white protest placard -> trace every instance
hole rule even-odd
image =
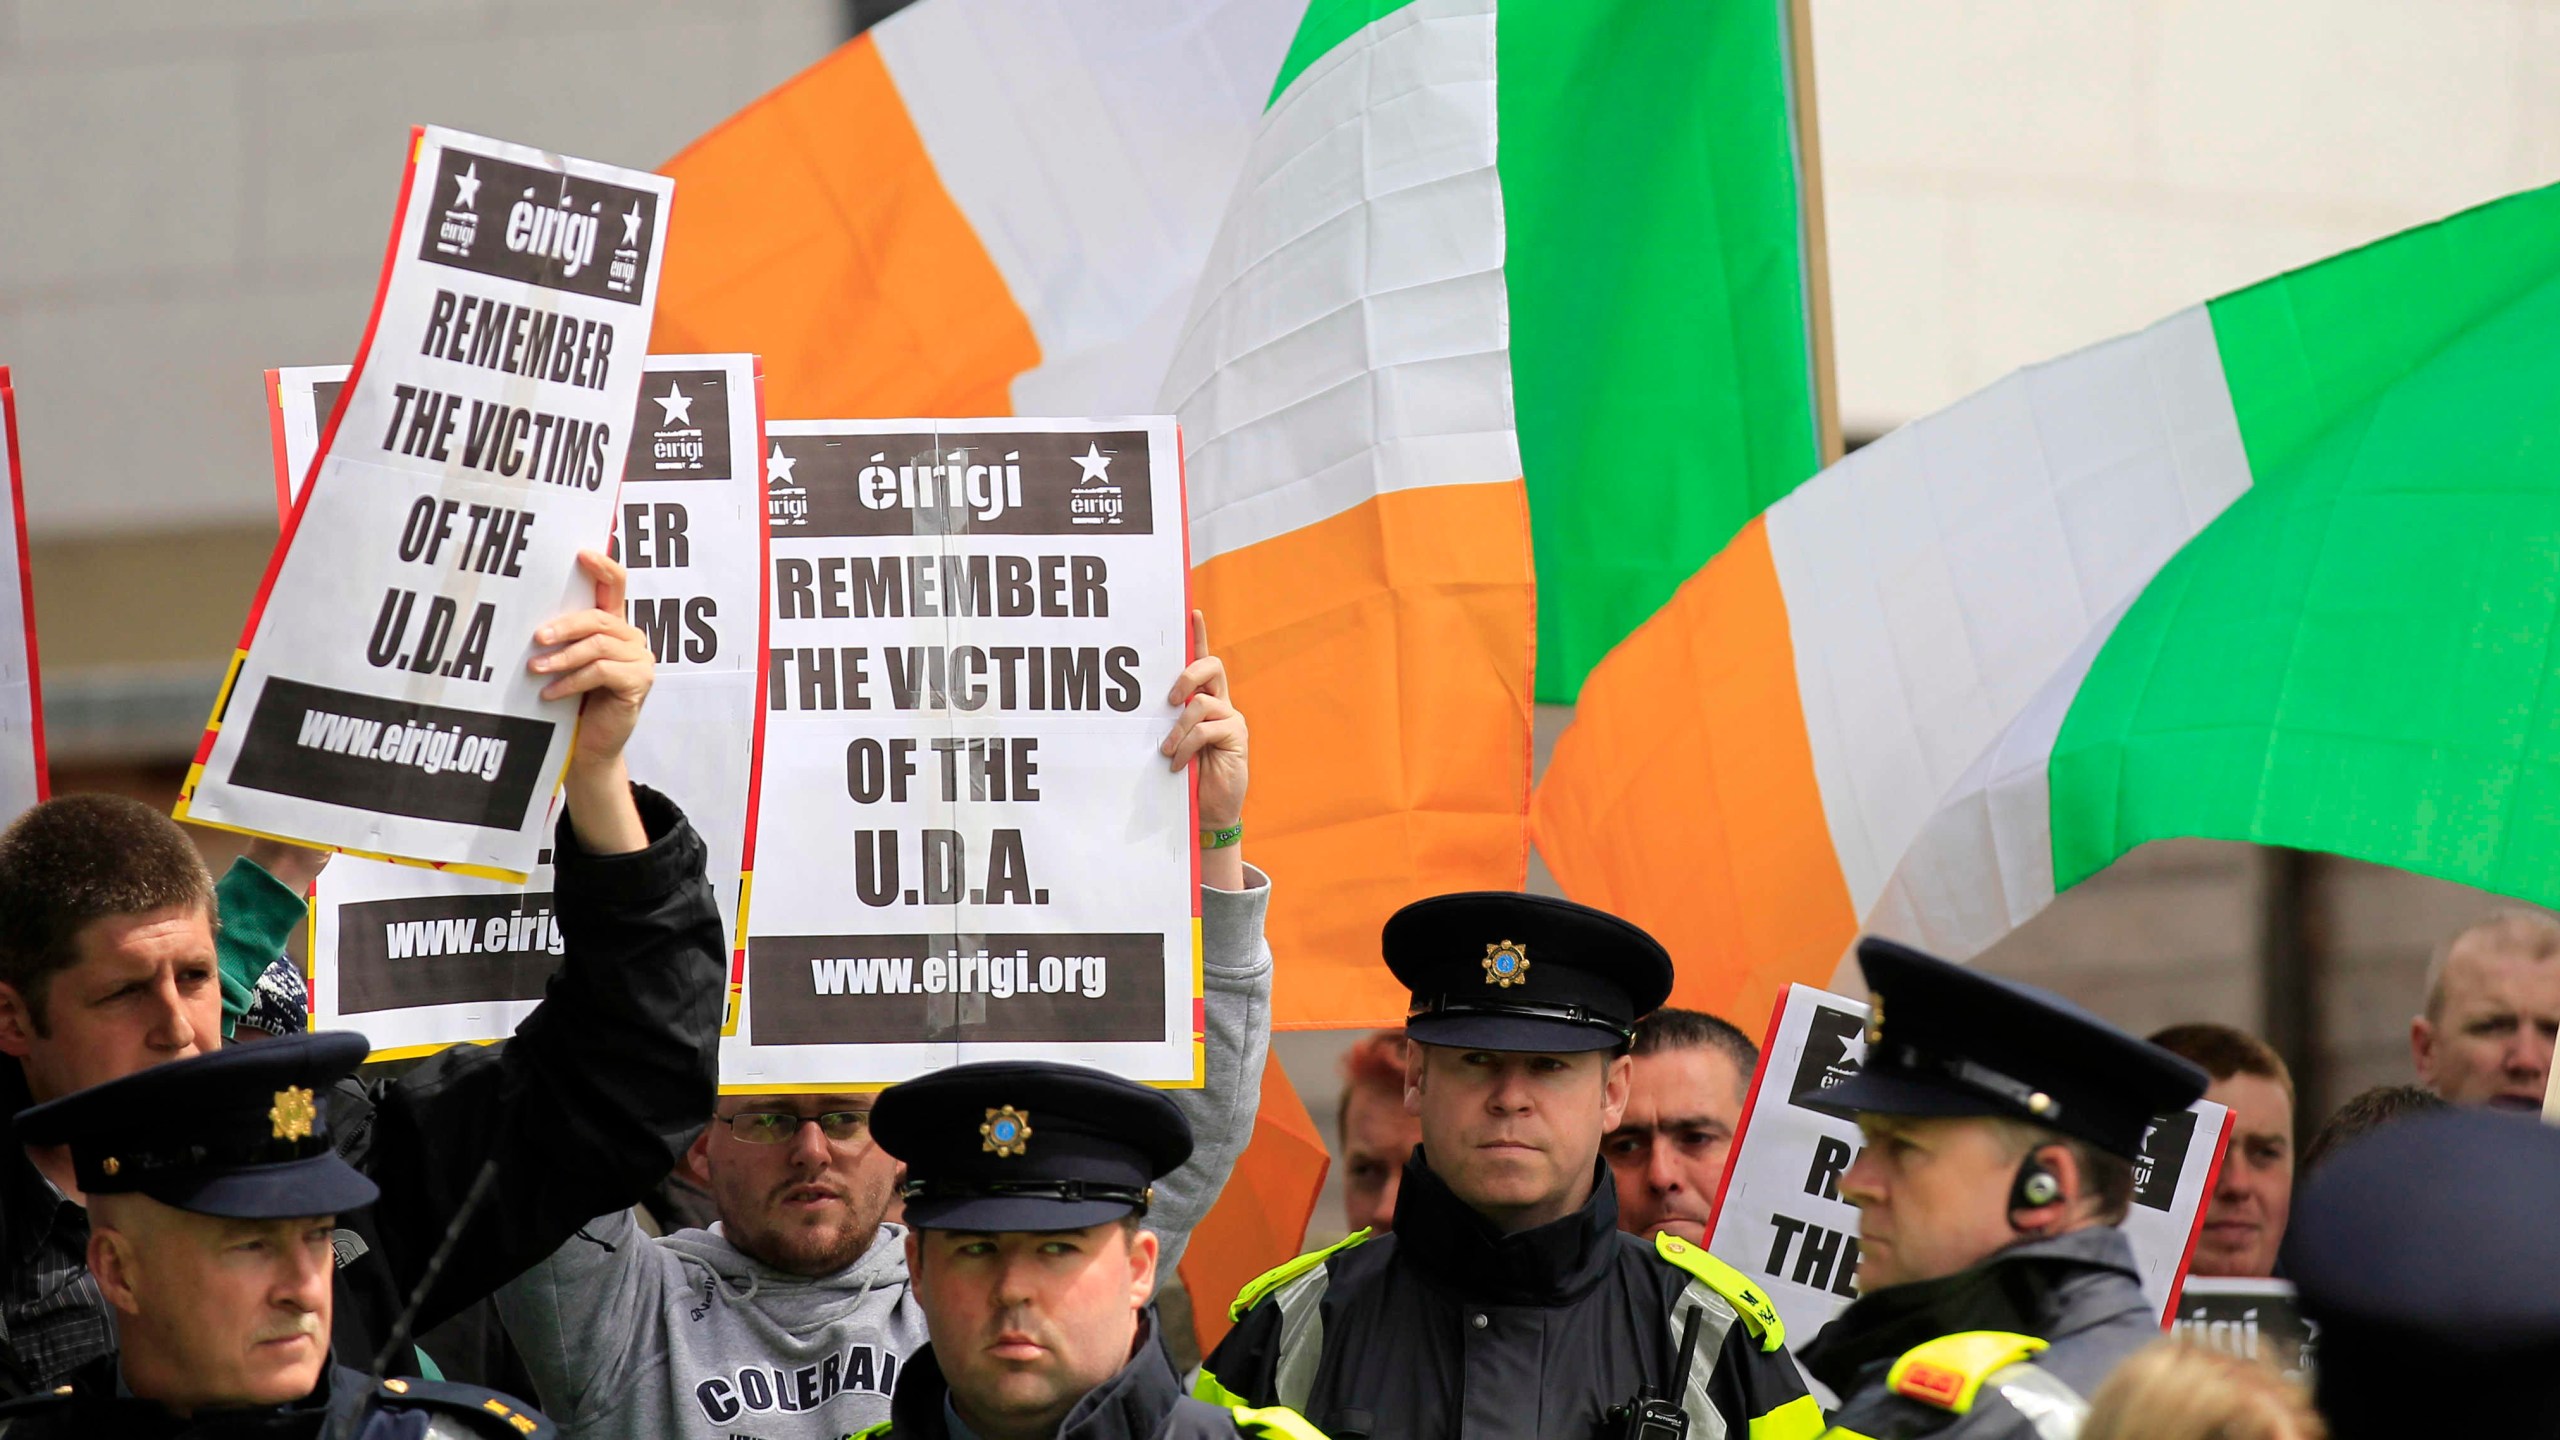
[[[768,427],[773,609],[759,855],[740,1020],[723,1056],[725,1090],[883,1085],[960,1061],[1034,1057],[1083,1063],[1147,1082],[1197,1083],[1197,850],[1193,788],[1157,751],[1173,715],[1164,700],[1187,657],[1188,569],[1179,451],[1172,419],[777,421]]]
[[[1797,1344],[1808,1340],[1856,1295],[1858,1211],[1841,1196],[1838,1182],[1862,1146],[1852,1113],[1794,1098],[1833,1087],[1855,1074],[1864,1061],[1868,1008],[1863,1002],[1795,984],[1781,998],[1770,1024],[1718,1200],[1709,1250],[1768,1290]],[[2192,1250],[2221,1159],[2229,1113],[2218,1104],[2201,1100],[2187,1110],[2160,1117],[2146,1135],[2129,1215],[2122,1225],[2142,1272],[2144,1292],[2166,1320]]]
[[[2178,1301],[2173,1329],[2179,1338],[2247,1360],[2266,1364],[2308,1389],[2315,1381],[2318,1324],[2302,1314],[2295,1285],[2282,1279],[2190,1276]]]
[[[763,715],[765,522],[760,374],[756,356],[650,355],[619,498],[614,549],[629,571],[629,617],[651,644],[657,680],[625,756],[634,777],[674,798],[703,838],[727,933],[744,940],[738,921],[752,864],[754,775]],[[384,1059],[505,1036],[532,1010],[561,954],[547,847],[527,881],[516,883],[350,857],[333,862],[313,888],[311,956],[314,1027],[363,1029]],[[346,375],[346,367],[298,367],[267,372],[279,477],[307,474],[319,431]]]
[[[325,425],[313,476],[298,498],[176,809],[179,818],[367,854],[450,865],[515,879],[533,867],[574,729],[577,699],[540,700],[544,678],[525,669],[535,627],[592,594],[573,556],[607,537],[638,403],[672,181],[428,126],[414,135],[390,255],[346,392]]]
[[[13,572],[0,577],[0,824],[47,798],[50,782],[44,744],[41,692],[26,533],[15,395],[9,368],[0,365],[0,457],[8,485],[8,504],[0,513],[0,562],[14,566]]]

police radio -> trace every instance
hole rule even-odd
[[[1600,1440],[1687,1440],[1690,1421],[1681,1403],[1693,1365],[1702,1308],[1692,1306],[1683,1325],[1677,1366],[1666,1399],[1649,1386],[1640,1387],[1636,1399],[1606,1411],[1600,1431]]]

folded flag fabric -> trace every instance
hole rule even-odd
[[[1755,1014],[1787,980],[1825,981],[1861,927],[1969,957],[2139,843],[2178,835],[2253,841],[2345,854],[2551,904],[2560,899],[2560,405],[2560,187],[2520,194],[2231,294],[2131,335],[2016,374],[1847,458],[1770,508],[1594,672],[1536,800],[1536,839],[1566,890],[1652,927],[1675,951],[1686,1003]]]
[[[1720,6],[1657,0],[1317,0],[1305,8],[1211,253],[1160,400],[1184,425],[1196,587],[1271,765],[1258,773],[1248,817],[1258,858],[1289,878],[1272,914],[1281,1026],[1372,1024],[1401,1014],[1404,997],[1376,959],[1378,926],[1402,902],[1440,890],[1519,886],[1525,875],[1532,701],[1572,699],[1589,664],[1644,619],[1756,512],[1817,468],[1821,440],[1799,120],[1801,92],[1786,1]]]
[[[1239,164],[1298,16],[1299,0],[1208,0],[1172,7],[1116,0],[917,0],[714,129],[663,167],[683,183],[664,264],[656,343],[664,351],[750,349],[766,357],[770,411],[776,418],[1132,414],[1151,404]]]

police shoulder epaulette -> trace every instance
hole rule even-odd
[[[1743,1274],[1700,1247],[1666,1232],[1656,1236],[1655,1250],[1663,1259],[1709,1287],[1733,1307],[1751,1335],[1765,1352],[1776,1352],[1785,1345],[1784,1325],[1770,1298]]]
[[[1239,1433],[1247,1436],[1264,1437],[1268,1440],[1328,1440],[1325,1434],[1297,1411],[1286,1406],[1254,1407],[1237,1405],[1229,1408]]]
[[[550,1440],[557,1432],[547,1418],[506,1394],[471,1385],[412,1377],[392,1377],[381,1380],[376,1396],[386,1404],[424,1408],[473,1417],[489,1433],[510,1433],[532,1440]]]
[[[1905,1398],[1959,1415],[1969,1412],[1983,1384],[1993,1375],[2048,1348],[2046,1340],[2012,1332],[1977,1331],[1956,1333],[1923,1342],[1897,1359],[1887,1374],[1887,1389]]]
[[[1230,1308],[1230,1320],[1241,1321],[1249,1311],[1263,1299],[1289,1283],[1326,1262],[1334,1255],[1363,1243],[1373,1236],[1370,1229],[1364,1227],[1331,1246],[1296,1257],[1254,1279],[1243,1288]]]

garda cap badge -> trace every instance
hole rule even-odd
[[[313,1134],[316,1111],[314,1091],[303,1087],[290,1086],[274,1093],[274,1102],[270,1110],[273,1139],[288,1141],[306,1139]]]
[[[1027,1150],[1027,1141],[1033,1133],[1027,1115],[1010,1105],[988,1108],[979,1130],[982,1137],[982,1149],[1001,1157],[1019,1156]]]
[[[1883,1043],[1883,1029],[1885,1021],[1885,999],[1880,993],[1871,997],[1870,1014],[1864,1036],[1865,1041],[1870,1047]]]
[[[1487,945],[1482,965],[1486,983],[1505,988],[1524,983],[1531,964],[1525,947],[1506,939]]]

